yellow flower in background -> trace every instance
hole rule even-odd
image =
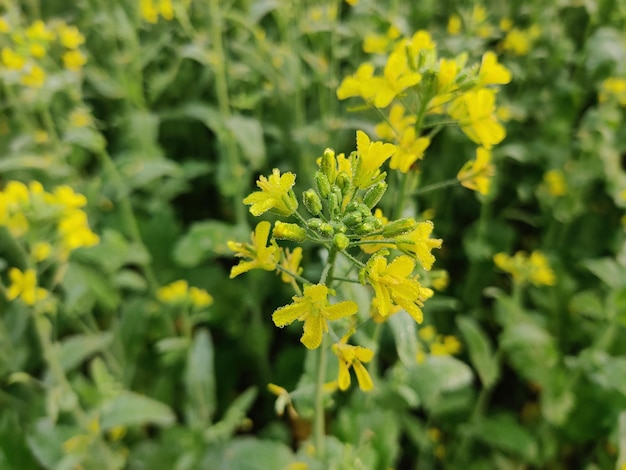
[[[457,88],[455,82],[459,72],[459,65],[456,60],[452,59],[441,58],[439,62],[439,69],[437,75],[437,93],[439,94],[451,91]]]
[[[461,32],[462,28],[462,22],[461,17],[457,14],[453,14],[449,17],[447,25],[447,30],[448,34],[453,35],[457,35]]]
[[[375,129],[378,136],[382,139],[394,141],[397,141],[406,129],[414,125],[416,121],[416,116],[413,114],[404,115],[405,109],[403,105],[396,103],[391,108],[389,114],[388,119],[376,125]]]
[[[374,352],[367,348],[346,344],[348,336],[347,334],[338,342],[334,344],[331,349],[338,359],[339,366],[338,377],[338,386],[340,390],[344,391],[348,389],[351,383],[350,368],[354,370],[359,387],[363,391],[367,392],[373,390],[373,382],[367,370],[363,364],[369,362],[373,359]]]
[[[80,71],[85,64],[87,60],[86,56],[82,52],[78,50],[72,50],[65,52],[62,56],[62,58],[65,68],[71,71]]]
[[[483,88],[476,91],[471,91],[462,95],[453,102],[449,108],[448,112],[452,118],[458,121],[463,132],[474,142],[481,145],[489,150],[493,145],[500,143],[505,138],[506,134],[505,128],[496,120],[495,113],[495,96],[496,92],[491,89]]]
[[[416,57],[420,52],[424,51],[435,50],[436,44],[432,39],[431,35],[425,30],[419,30],[414,33],[410,40],[406,45],[410,56]],[[402,53],[402,47],[399,47],[397,52]]]
[[[354,301],[343,301],[336,304],[330,305],[328,300],[329,288],[322,284],[304,286],[303,296],[293,296],[294,303],[279,308],[273,313],[272,318],[276,326],[283,327],[292,323],[297,320],[304,322],[304,331],[300,341],[309,349],[315,349],[320,346],[323,334],[328,331],[327,321],[337,320],[355,314],[359,308]]]
[[[99,238],[97,234],[93,233],[89,227],[86,213],[81,210],[76,209],[68,212],[61,218],[57,225],[58,231],[62,238],[63,247],[69,252],[79,248],[93,246],[99,243]]]
[[[476,159],[465,163],[458,173],[457,178],[462,185],[467,188],[478,192],[483,195],[487,195],[489,191],[492,177],[495,173],[495,168],[491,162],[491,151],[479,146],[476,151]]]
[[[25,86],[32,88],[41,88],[45,82],[46,74],[44,70],[39,66],[35,64],[31,64],[25,74],[21,76],[20,81]]]
[[[61,205],[67,209],[77,209],[83,207],[87,204],[87,198],[83,195],[75,192],[71,186],[65,185],[55,187],[52,194],[54,202]]]
[[[40,41],[47,42],[52,41],[55,37],[54,32],[48,29],[47,25],[41,20],[37,20],[29,26],[26,30],[25,34],[28,39],[32,41]]]
[[[10,48],[6,46],[2,48],[1,55],[2,64],[9,69],[14,70],[21,70],[24,66],[26,62],[24,57],[15,52]]]
[[[37,242],[33,245],[32,250],[32,255],[36,262],[40,262],[45,260],[49,258],[52,251],[52,246],[47,242]]]
[[[140,14],[143,19],[148,22],[153,24],[157,23],[158,19],[158,14],[159,12],[153,0],[140,0],[139,4],[140,8]]]
[[[27,305],[32,306],[38,302],[46,298],[47,294],[46,290],[37,286],[37,279],[35,270],[29,269],[23,272],[17,268],[11,268],[9,271],[9,275],[10,283],[6,291],[7,299],[12,300],[19,298]]]
[[[39,58],[39,59],[45,57],[46,53],[46,49],[40,44],[32,44],[29,48],[30,53],[32,57]]]
[[[614,98],[621,106],[626,106],[626,79],[615,77],[609,77],[602,82],[598,96],[599,103],[604,103]]]
[[[398,169],[403,173],[407,173],[416,161],[423,159],[424,153],[430,144],[430,138],[426,137],[417,137],[416,132],[414,127],[409,127],[402,133],[395,151],[390,161],[390,169]]]
[[[192,303],[195,308],[201,309],[210,306],[214,300],[212,296],[205,290],[193,286],[189,288],[189,296]]]
[[[434,228],[434,224],[430,221],[419,222],[414,230],[400,236],[396,240],[398,249],[419,261],[423,268],[427,271],[431,269],[435,259],[431,252],[435,248],[441,248],[442,243],[442,239],[432,239],[430,236]]]
[[[499,23],[499,27],[503,32],[507,32],[511,30],[513,26],[513,22],[509,17],[505,17],[501,19]]]
[[[303,269],[300,265],[302,258],[302,247],[296,247],[292,252],[286,248],[284,250],[284,255],[280,263],[283,268],[289,271],[298,275],[302,273]],[[286,283],[291,283],[293,279],[288,273],[281,272],[281,280]]]
[[[458,354],[460,351],[462,346],[459,340],[455,336],[447,335],[442,338],[438,335],[437,340],[429,345],[431,354],[441,356],[448,356]]]
[[[531,39],[528,33],[517,28],[512,28],[507,34],[501,44],[502,49],[513,53],[518,56],[522,56],[527,55],[530,50],[531,43]]]
[[[393,40],[397,39],[400,35],[399,29],[395,26],[391,25],[385,35],[367,34],[364,39],[363,44],[363,51],[369,53],[380,53],[385,52]]]
[[[258,216],[270,210],[284,216],[290,216],[297,210],[298,203],[291,189],[295,183],[296,176],[290,172],[281,175],[279,169],[273,169],[272,175],[267,178],[261,175],[256,185],[262,190],[252,193],[243,200],[244,204],[251,205],[249,212],[255,216]]]
[[[424,318],[421,309],[425,300],[433,296],[433,290],[424,287],[414,278],[410,277],[415,266],[415,261],[409,256],[401,255],[388,264],[384,255],[372,256],[364,269],[367,280],[374,289],[380,316],[387,317],[392,311],[392,306],[397,305],[403,308],[420,324]]]
[[[5,33],[10,32],[11,28],[10,24],[8,22],[4,16],[0,16],[0,33]]]
[[[184,302],[186,300],[188,292],[188,282],[185,280],[177,280],[165,286],[160,287],[157,291],[156,295],[158,300],[164,303],[171,304],[176,304]]]
[[[556,280],[555,274],[550,267],[547,259],[543,253],[536,250],[531,253],[529,258],[527,253],[523,251],[518,251],[512,257],[504,253],[497,253],[493,259],[497,267],[511,275],[514,283],[519,284],[523,284],[529,282],[537,286],[544,285],[550,286],[555,284]]]
[[[360,97],[367,101],[372,97],[366,94],[366,88],[370,80],[372,80],[374,72],[374,68],[372,64],[364,63],[359,66],[357,70],[353,75],[345,77],[338,88],[336,93],[338,100],[343,100],[352,97]]]
[[[564,196],[567,192],[567,187],[564,175],[560,170],[554,169],[550,170],[544,174],[543,180],[547,187],[548,192],[555,197],[559,197]]]
[[[371,142],[368,136],[363,131],[358,130],[356,134],[357,148],[358,157],[354,174],[354,185],[360,189],[365,189],[373,184],[372,180],[380,174],[380,168],[383,163],[392,156],[396,149],[395,145],[378,141],[376,142]]]
[[[71,125],[76,128],[90,127],[94,125],[93,118],[90,112],[86,108],[80,107],[71,112],[69,116],[69,120]]]
[[[159,7],[159,12],[164,19],[170,21],[174,18],[174,12],[172,2],[171,0],[159,0],[158,9]]]
[[[275,271],[279,249],[273,240],[268,247],[267,242],[271,225],[268,221],[263,221],[258,223],[255,230],[251,235],[252,244],[247,244],[231,241],[227,241],[228,248],[236,253],[235,256],[240,257],[249,258],[249,261],[242,260],[238,265],[232,267],[230,274],[231,279],[239,275],[252,269],[261,269],[269,271]]]
[[[76,49],[85,42],[85,38],[80,32],[77,27],[67,25],[64,23],[58,28],[58,33],[60,42],[65,48],[70,49]]]
[[[475,5],[472,11],[471,17],[471,21],[476,24],[479,24],[483,22],[487,19],[487,11],[485,7],[481,5]]]
[[[479,85],[485,86],[488,85],[501,85],[509,83],[511,80],[511,73],[503,64],[498,63],[498,59],[495,53],[488,51],[483,55],[478,77],[479,81]]]

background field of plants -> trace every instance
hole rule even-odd
[[[0,0],[0,469],[286,469],[495,468],[626,469],[626,0],[495,1],[253,0]],[[424,306],[424,322],[418,325],[405,314],[374,329],[366,322],[359,340],[377,354],[368,367],[375,387],[367,393],[355,386],[329,394],[326,404],[326,456],[320,460],[311,441],[313,356],[298,341],[301,329],[274,327],[272,311],[291,302],[293,290],[275,274],[258,269],[229,280],[230,268],[237,262],[226,242],[248,240],[256,222],[242,201],[273,168],[297,174],[296,189],[312,187],[317,158],[329,147],[348,154],[354,149],[357,128],[375,138],[380,115],[356,99],[338,100],[337,87],[366,60],[379,67],[397,36],[411,37],[418,29],[430,32],[441,58],[467,54],[468,63],[479,63],[484,53],[492,50],[513,78],[497,92],[497,116],[506,128],[506,138],[492,149],[495,170],[487,196],[452,181],[477,148],[456,125],[445,126],[410,172],[417,190],[400,203],[389,190],[384,207],[402,207],[401,215],[434,220],[434,236],[444,241],[428,279],[436,293]],[[544,254],[554,278],[538,282],[519,252]],[[302,264],[310,273],[322,270],[324,253],[305,245]],[[358,284],[342,293],[368,307],[372,291]],[[498,252],[512,257],[508,267],[493,260]]]

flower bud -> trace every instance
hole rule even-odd
[[[372,215],[370,215],[364,219],[364,223],[370,224],[373,228],[373,229],[377,231],[383,228],[383,224],[381,220],[377,218]]]
[[[342,201],[341,193],[338,187],[333,187],[331,192],[328,196],[328,205],[330,216],[331,218],[335,218],[339,215],[341,208],[341,199]]]
[[[323,199],[327,198],[331,191],[331,186],[327,176],[323,172],[317,171],[314,176],[314,178],[319,194]]]
[[[280,221],[276,221],[275,225],[272,233],[274,238],[279,239],[289,240],[297,242],[303,242],[306,238],[306,230],[298,225],[290,223],[284,223]]]
[[[417,222],[412,218],[403,218],[392,222],[386,225],[383,229],[383,236],[388,237],[393,237],[409,232],[413,230],[417,227]]]
[[[336,233],[333,238],[333,243],[334,247],[341,251],[345,250],[349,245],[350,241],[348,237],[345,234],[341,233]]]
[[[341,189],[342,193],[347,193],[350,187],[351,183],[351,179],[349,175],[345,172],[343,171],[337,175],[336,182],[337,186]]]
[[[321,159],[321,163],[320,168],[322,172],[327,178],[330,184],[335,184],[337,162],[336,161],[334,149],[326,148]]]
[[[311,215],[316,216],[320,214],[322,210],[322,202],[319,196],[316,191],[312,189],[307,189],[303,194],[303,201],[304,205],[307,210]]]
[[[332,236],[334,232],[333,226],[330,223],[322,222],[317,230],[319,234],[323,236],[328,238]]]
[[[363,216],[361,212],[357,211],[353,211],[351,212],[350,212],[342,219],[343,223],[349,227],[354,227],[361,223],[363,219]]]
[[[347,228],[345,224],[343,222],[339,221],[330,221],[331,224],[335,233],[345,233],[347,232]]]
[[[384,181],[380,181],[370,188],[369,188],[363,198],[363,203],[370,209],[374,208],[378,203],[381,199],[385,193],[388,187],[387,183]]]
[[[349,202],[346,207],[346,212],[350,212],[355,211],[357,210],[359,206],[359,202],[358,202],[354,200],[350,202]]]
[[[367,235],[375,231],[376,230],[374,226],[371,222],[364,222],[360,224],[354,229],[354,230],[356,234],[361,235]]]
[[[317,218],[312,218],[307,221],[307,226],[312,229],[314,230],[318,230],[323,222],[321,219]]]

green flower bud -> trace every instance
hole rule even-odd
[[[343,223],[349,227],[354,227],[361,223],[363,219],[363,216],[361,212],[357,211],[353,211],[351,212],[350,212],[342,219]]]
[[[346,172],[342,171],[337,175],[336,182],[337,186],[341,189],[342,193],[347,193],[351,185],[351,178]]]
[[[322,202],[319,196],[316,191],[312,189],[307,189],[303,194],[303,202],[305,207],[311,215],[316,216],[320,214],[322,210]]]
[[[307,221],[307,226],[312,229],[314,230],[318,230],[323,222],[321,219],[317,218],[312,218]]]
[[[362,203],[359,203],[357,207],[357,210],[362,214],[363,218],[365,218],[371,216],[371,209],[366,205]]]
[[[317,228],[318,233],[324,237],[330,238],[334,233],[334,230],[332,225],[329,223],[322,222],[318,229]]]
[[[331,218],[335,218],[339,215],[341,208],[341,199],[342,201],[341,193],[338,187],[333,187],[331,192],[328,196],[327,201],[328,199],[328,205],[330,216]]]
[[[298,225],[290,223],[284,223],[280,221],[276,221],[275,225],[272,233],[274,238],[279,239],[289,240],[297,242],[303,242],[306,238],[306,230]]]
[[[385,193],[388,187],[387,183],[385,181],[381,181],[369,188],[363,198],[363,203],[370,209],[374,208],[378,203],[381,199]]]
[[[357,210],[359,206],[359,202],[354,200],[350,202],[349,202],[346,207],[346,212],[352,212]]]
[[[333,244],[338,250],[342,251],[348,247],[350,243],[349,239],[345,234],[341,233],[336,233],[333,238]]]
[[[347,232],[347,228],[345,224],[343,222],[339,221],[330,221],[331,224],[335,233],[345,233]]]
[[[323,199],[327,198],[331,191],[331,186],[327,176],[323,172],[317,171],[314,176],[314,178],[319,194]]]
[[[367,235],[377,230],[375,229],[374,225],[370,222],[364,222],[360,224],[354,229],[354,230],[356,234],[361,235]]]
[[[388,237],[395,237],[402,234],[409,232],[413,230],[417,227],[417,222],[412,218],[404,218],[391,222],[383,228],[383,236]]]
[[[370,224],[373,228],[377,231],[383,228],[383,224],[381,220],[371,215],[364,219],[364,223]]]
[[[322,157],[321,162],[320,168],[322,172],[327,178],[330,184],[334,184],[336,177],[336,171],[337,164],[334,150],[327,148],[324,152]]]

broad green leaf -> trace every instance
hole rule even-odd
[[[499,415],[485,417],[476,424],[472,426],[472,431],[477,439],[490,446],[522,458],[527,463],[532,463],[538,458],[538,445],[531,433],[524,428],[510,415],[501,414]]]
[[[417,341],[416,324],[414,319],[405,311],[401,311],[389,317],[387,322],[391,329],[394,339],[399,359],[406,367],[410,367],[415,364],[418,347]]]
[[[468,386],[472,383],[473,375],[471,368],[466,364],[456,358],[449,356],[435,356],[429,355],[424,363],[415,365],[408,371],[408,375],[409,384],[416,389],[420,397],[428,408],[432,408],[436,406],[439,401],[443,399],[445,393],[455,391]]]
[[[287,469],[294,459],[292,452],[286,445],[280,442],[267,440],[257,439],[249,437],[243,437],[234,439],[224,446],[208,451],[203,460],[199,468],[209,468],[217,470],[227,470],[231,469],[248,470]]]
[[[257,119],[248,117],[241,115],[230,116],[226,122],[226,127],[234,136],[241,149],[244,156],[253,170],[259,169],[263,164],[265,160],[265,146],[262,126]]]
[[[605,258],[586,260],[582,262],[583,266],[585,267],[600,279],[608,286],[615,289],[626,286],[626,267],[619,264],[612,258],[605,257]]]
[[[170,407],[163,403],[143,395],[128,391],[123,391],[100,406],[101,426],[103,430],[107,430],[117,426],[140,426],[148,424],[153,424],[163,426],[170,426],[175,422],[176,418]]]
[[[240,226],[236,226],[223,222],[215,220],[204,221],[193,224],[189,232],[180,239],[174,248],[173,254],[175,262],[184,267],[195,267],[205,260],[214,258],[220,256],[232,256],[233,254],[227,247],[227,240],[248,241],[250,234],[247,228]]]
[[[499,374],[499,366],[488,338],[476,321],[469,317],[457,317],[457,325],[462,333],[469,352],[472,363],[476,369],[483,385],[488,388],[494,385],[498,378]]]
[[[110,331],[94,334],[77,335],[66,338],[61,342],[60,357],[61,366],[67,372],[73,369],[79,365],[90,356],[109,347],[113,340],[113,333]]]
[[[192,345],[188,353],[184,379],[187,395],[187,414],[190,424],[195,424],[205,427],[210,424],[216,407],[216,389],[214,361],[214,350],[212,340],[208,330],[200,329],[195,333]]]
[[[576,292],[569,302],[569,308],[572,314],[584,316],[597,320],[606,319],[607,313],[602,301],[598,293],[592,290],[584,290],[586,291]]]

